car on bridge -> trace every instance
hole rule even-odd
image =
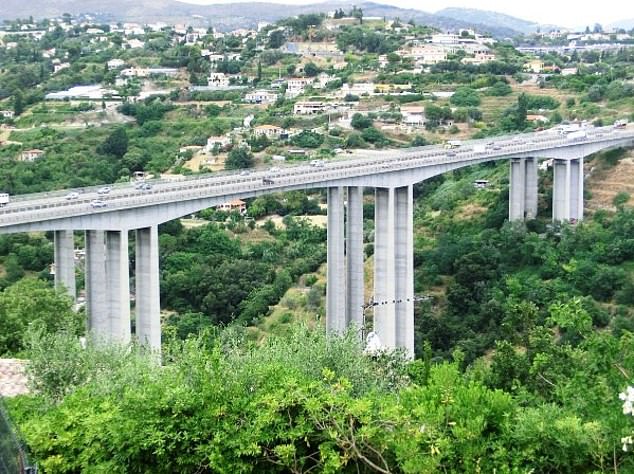
[[[137,182],[135,185],[135,189],[142,191],[148,191],[152,189],[152,184],[147,182]]]
[[[98,189],[97,193],[101,195],[105,195],[110,193],[112,189],[110,186],[105,186]]]
[[[107,206],[107,204],[105,201],[97,199],[95,199],[90,203],[93,208],[103,208]]]
[[[77,192],[69,192],[65,197],[66,200],[71,200],[78,199],[79,197],[79,193]]]

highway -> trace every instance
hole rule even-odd
[[[448,149],[441,145],[436,145],[398,150],[366,150],[349,155],[345,154],[331,160],[324,160],[322,166],[311,166],[308,162],[265,169],[199,175],[165,180],[146,180],[152,185],[150,190],[136,189],[134,183],[116,183],[111,185],[111,191],[105,195],[98,194],[99,186],[42,193],[11,196],[11,202],[0,210],[0,227],[20,223],[98,213],[107,213],[112,211],[165,203],[251,192],[256,193],[282,191],[292,186],[320,187],[320,183],[341,179],[377,175],[441,164],[457,163],[478,160],[510,158],[516,155],[548,157],[547,151],[559,148],[619,140],[634,139],[634,125],[625,128],[601,127],[584,129],[585,136],[568,138],[553,130],[475,140],[465,141],[458,148]],[[105,207],[93,207],[92,202],[97,199],[104,201]],[[65,199],[70,192],[79,193],[76,199]]]

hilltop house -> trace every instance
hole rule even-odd
[[[37,160],[44,156],[45,151],[38,149],[31,149],[22,152],[19,159],[21,161],[25,161],[32,162]]]
[[[305,92],[306,87],[313,84],[315,78],[289,78],[287,84],[286,97],[293,98]]]
[[[274,92],[263,90],[256,90],[245,95],[244,102],[255,104],[272,104],[276,102],[278,95]]]
[[[262,125],[254,127],[253,132],[256,137],[265,136],[271,140],[280,138],[284,132],[283,128],[276,126],[266,124],[268,125]]]

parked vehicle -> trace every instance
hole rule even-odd
[[[0,207],[3,207],[7,205],[10,201],[10,195],[7,193],[0,193]]]
[[[103,208],[107,206],[107,204],[105,201],[96,199],[96,200],[91,201],[91,206],[94,208]]]

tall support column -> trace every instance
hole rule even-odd
[[[63,288],[75,301],[76,297],[76,285],[74,255],[74,238],[73,231],[66,230],[54,231],[54,240],[55,286],[58,290]]]
[[[124,344],[129,343],[131,338],[130,321],[130,300],[129,277],[128,232],[124,231],[106,231],[106,250],[107,302],[109,312],[110,330],[111,341]]]
[[[378,335],[383,348],[392,349],[396,347],[396,319],[395,308],[396,304],[395,283],[394,245],[395,241],[394,228],[394,188],[376,188],[375,195],[375,233],[374,256],[374,300],[376,304],[374,311],[374,332]]]
[[[346,310],[345,303],[346,291],[345,287],[344,248],[344,187],[329,187],[328,191],[327,242],[327,293],[326,328],[328,333],[343,333],[346,328]]]
[[[569,212],[570,208],[569,203],[569,193],[570,184],[569,161],[558,159],[553,160],[553,221],[561,221],[568,220],[570,216]]]
[[[86,301],[88,317],[88,328],[92,335],[101,341],[106,341],[110,340],[110,333],[109,312],[107,306],[107,298],[105,258],[105,252],[104,231],[98,230],[87,230],[85,234],[86,260],[85,271],[86,295]]]
[[[525,198],[524,211],[527,219],[533,219],[537,217],[538,207],[538,161],[536,157],[525,158]]]
[[[136,266],[135,270],[136,322],[136,335],[140,343],[145,345],[155,351],[160,351],[161,343],[160,304],[159,259],[158,226],[153,226],[136,230]]]
[[[575,159],[570,161],[570,219],[580,220],[583,219],[583,188],[584,184],[583,179],[583,158]]]
[[[511,221],[524,219],[525,187],[525,160],[522,158],[515,158],[510,160],[509,191],[509,220]]]
[[[363,326],[364,284],[364,261],[363,238],[363,187],[348,187],[347,202],[346,237],[346,324],[355,326],[359,329]]]
[[[413,186],[395,188],[394,241],[395,285],[395,297],[396,347],[403,348],[412,359],[414,355],[414,276],[413,253]]]

